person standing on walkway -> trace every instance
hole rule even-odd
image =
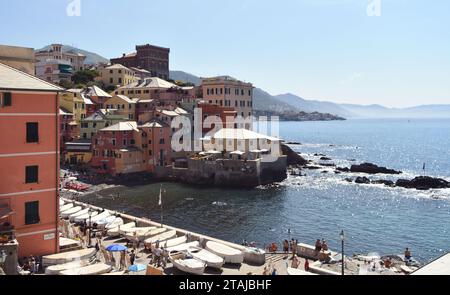
[[[135,258],[136,258],[135,252],[136,251],[132,250],[131,249],[130,260],[131,265],[134,265]]]
[[[308,272],[309,270],[309,260],[307,259],[306,258],[304,266],[304,270]]]

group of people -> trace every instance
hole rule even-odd
[[[299,257],[295,254],[292,259],[291,266],[291,268],[295,268],[296,269],[300,268],[301,264]],[[304,270],[308,272],[309,270],[309,261],[306,257],[304,265]]]
[[[323,239],[322,238],[322,242],[320,239],[317,239],[315,245],[315,251],[318,252],[324,251],[325,252],[329,250],[327,242]]]
[[[41,268],[41,264],[39,258],[32,255],[30,255],[30,256],[22,258],[20,262],[19,260],[18,271],[19,273],[24,272],[26,272],[30,274],[34,274],[39,273],[39,272]]]
[[[282,244],[283,244],[283,251],[286,255],[288,253],[292,253],[294,257],[295,253],[296,255],[297,250],[298,240],[294,239],[291,239],[291,241],[289,241],[286,239],[285,239]]]

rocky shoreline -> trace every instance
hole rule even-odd
[[[325,161],[325,163],[319,163],[311,160],[307,160],[297,153],[288,147],[290,149],[286,153],[288,156],[288,163],[291,175],[302,176],[301,169],[314,170],[318,170],[326,168],[334,167],[334,174],[349,173],[373,175],[377,175],[381,174],[388,175],[399,175],[404,172],[384,167],[371,163],[365,163],[352,165],[349,167],[336,167],[331,158],[323,154],[314,154],[315,157],[319,157],[319,161]],[[373,180],[365,176],[358,176],[354,177],[348,177],[343,180],[350,183],[364,184],[384,185],[388,187],[399,187],[408,189],[425,190],[423,191],[434,189],[445,189],[450,188],[450,182],[441,178],[426,176],[417,176],[412,179],[406,179],[400,178],[395,181],[386,179],[375,179]],[[321,172],[324,174],[329,173],[328,169]],[[300,171],[296,171],[295,169],[300,169]]]

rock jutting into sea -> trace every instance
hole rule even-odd
[[[349,168],[345,167],[344,168],[340,167],[336,168],[337,171],[344,172],[360,173],[373,174],[402,174],[402,171],[398,171],[393,169],[389,169],[385,167],[381,167],[371,163],[362,163],[364,164],[357,165],[353,165]]]
[[[287,165],[291,166],[292,165],[298,165],[303,166],[307,164],[308,163],[307,160],[294,151],[288,146],[286,144],[282,144],[281,146],[282,150],[282,153],[287,156]]]
[[[450,183],[444,179],[425,176],[420,176],[411,180],[403,179],[398,179],[396,183],[396,186],[406,188],[416,189],[418,190],[441,189],[450,188]]]

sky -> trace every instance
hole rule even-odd
[[[203,77],[226,74],[251,83],[273,94],[292,93],[307,99],[315,99],[341,103],[378,104],[394,107],[403,107],[424,104],[450,104],[450,1],[445,0],[241,0],[34,0],[0,0],[0,44],[39,48],[52,43],[62,43],[95,52],[107,58],[117,57],[133,51],[136,44],[152,44],[171,48],[170,70],[181,70]],[[76,8],[67,14],[68,5],[81,3],[78,17]]]

